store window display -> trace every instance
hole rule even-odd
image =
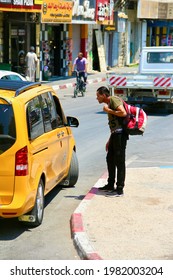
[[[52,45],[53,43],[53,41],[43,41],[43,46],[44,62],[43,71],[44,75],[44,79],[46,80],[50,78],[50,77],[54,75],[54,49]]]

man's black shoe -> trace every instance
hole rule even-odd
[[[98,190],[103,191],[113,191],[114,190],[113,187],[112,187],[107,184],[108,185],[102,186],[104,187],[99,187]]]
[[[116,189],[114,191],[113,189],[110,193],[110,191],[105,195],[108,197],[120,197],[124,195],[123,189]]]

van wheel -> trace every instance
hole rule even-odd
[[[71,164],[70,162],[70,167],[68,175],[60,184],[61,185],[69,187],[71,187],[75,185],[78,179],[79,173],[79,166],[77,156],[75,151],[73,151],[72,155]]]
[[[31,210],[30,215],[34,217],[34,221],[29,223],[31,224],[29,225],[32,225],[34,227],[38,226],[42,223],[44,211],[44,185],[42,179],[41,179],[38,186],[36,198],[34,208]]]
[[[41,178],[40,180],[37,191],[35,203],[33,209],[29,212],[19,217],[18,220],[23,223],[23,224],[27,226],[36,227],[40,225],[42,223],[44,211],[44,184]]]
[[[44,185],[42,180],[40,180],[37,191],[35,203],[34,208],[29,212],[18,218],[20,222],[21,222],[25,225],[31,227],[36,227],[40,225],[42,223],[44,210]]]

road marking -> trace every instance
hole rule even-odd
[[[127,166],[138,159],[138,156],[135,155],[131,157],[127,160],[126,161],[126,166]]]
[[[164,169],[168,169],[171,168],[169,169],[173,168],[173,166],[160,166],[160,168]]]
[[[154,163],[161,164],[165,163],[162,161],[161,160],[159,161],[153,160],[155,161],[150,160],[152,161],[146,160],[137,160],[138,162],[149,163]],[[172,162],[166,161],[165,162],[166,164],[171,164],[169,165],[159,165],[162,166],[172,166],[173,162],[171,161]]]

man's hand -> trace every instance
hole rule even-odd
[[[114,114],[115,111],[109,108],[110,107],[106,104],[105,106],[104,104],[103,111],[105,111],[106,113],[113,114]]]
[[[110,110],[108,105],[106,105],[108,104],[104,105],[103,110],[104,111],[108,113],[109,111]]]

